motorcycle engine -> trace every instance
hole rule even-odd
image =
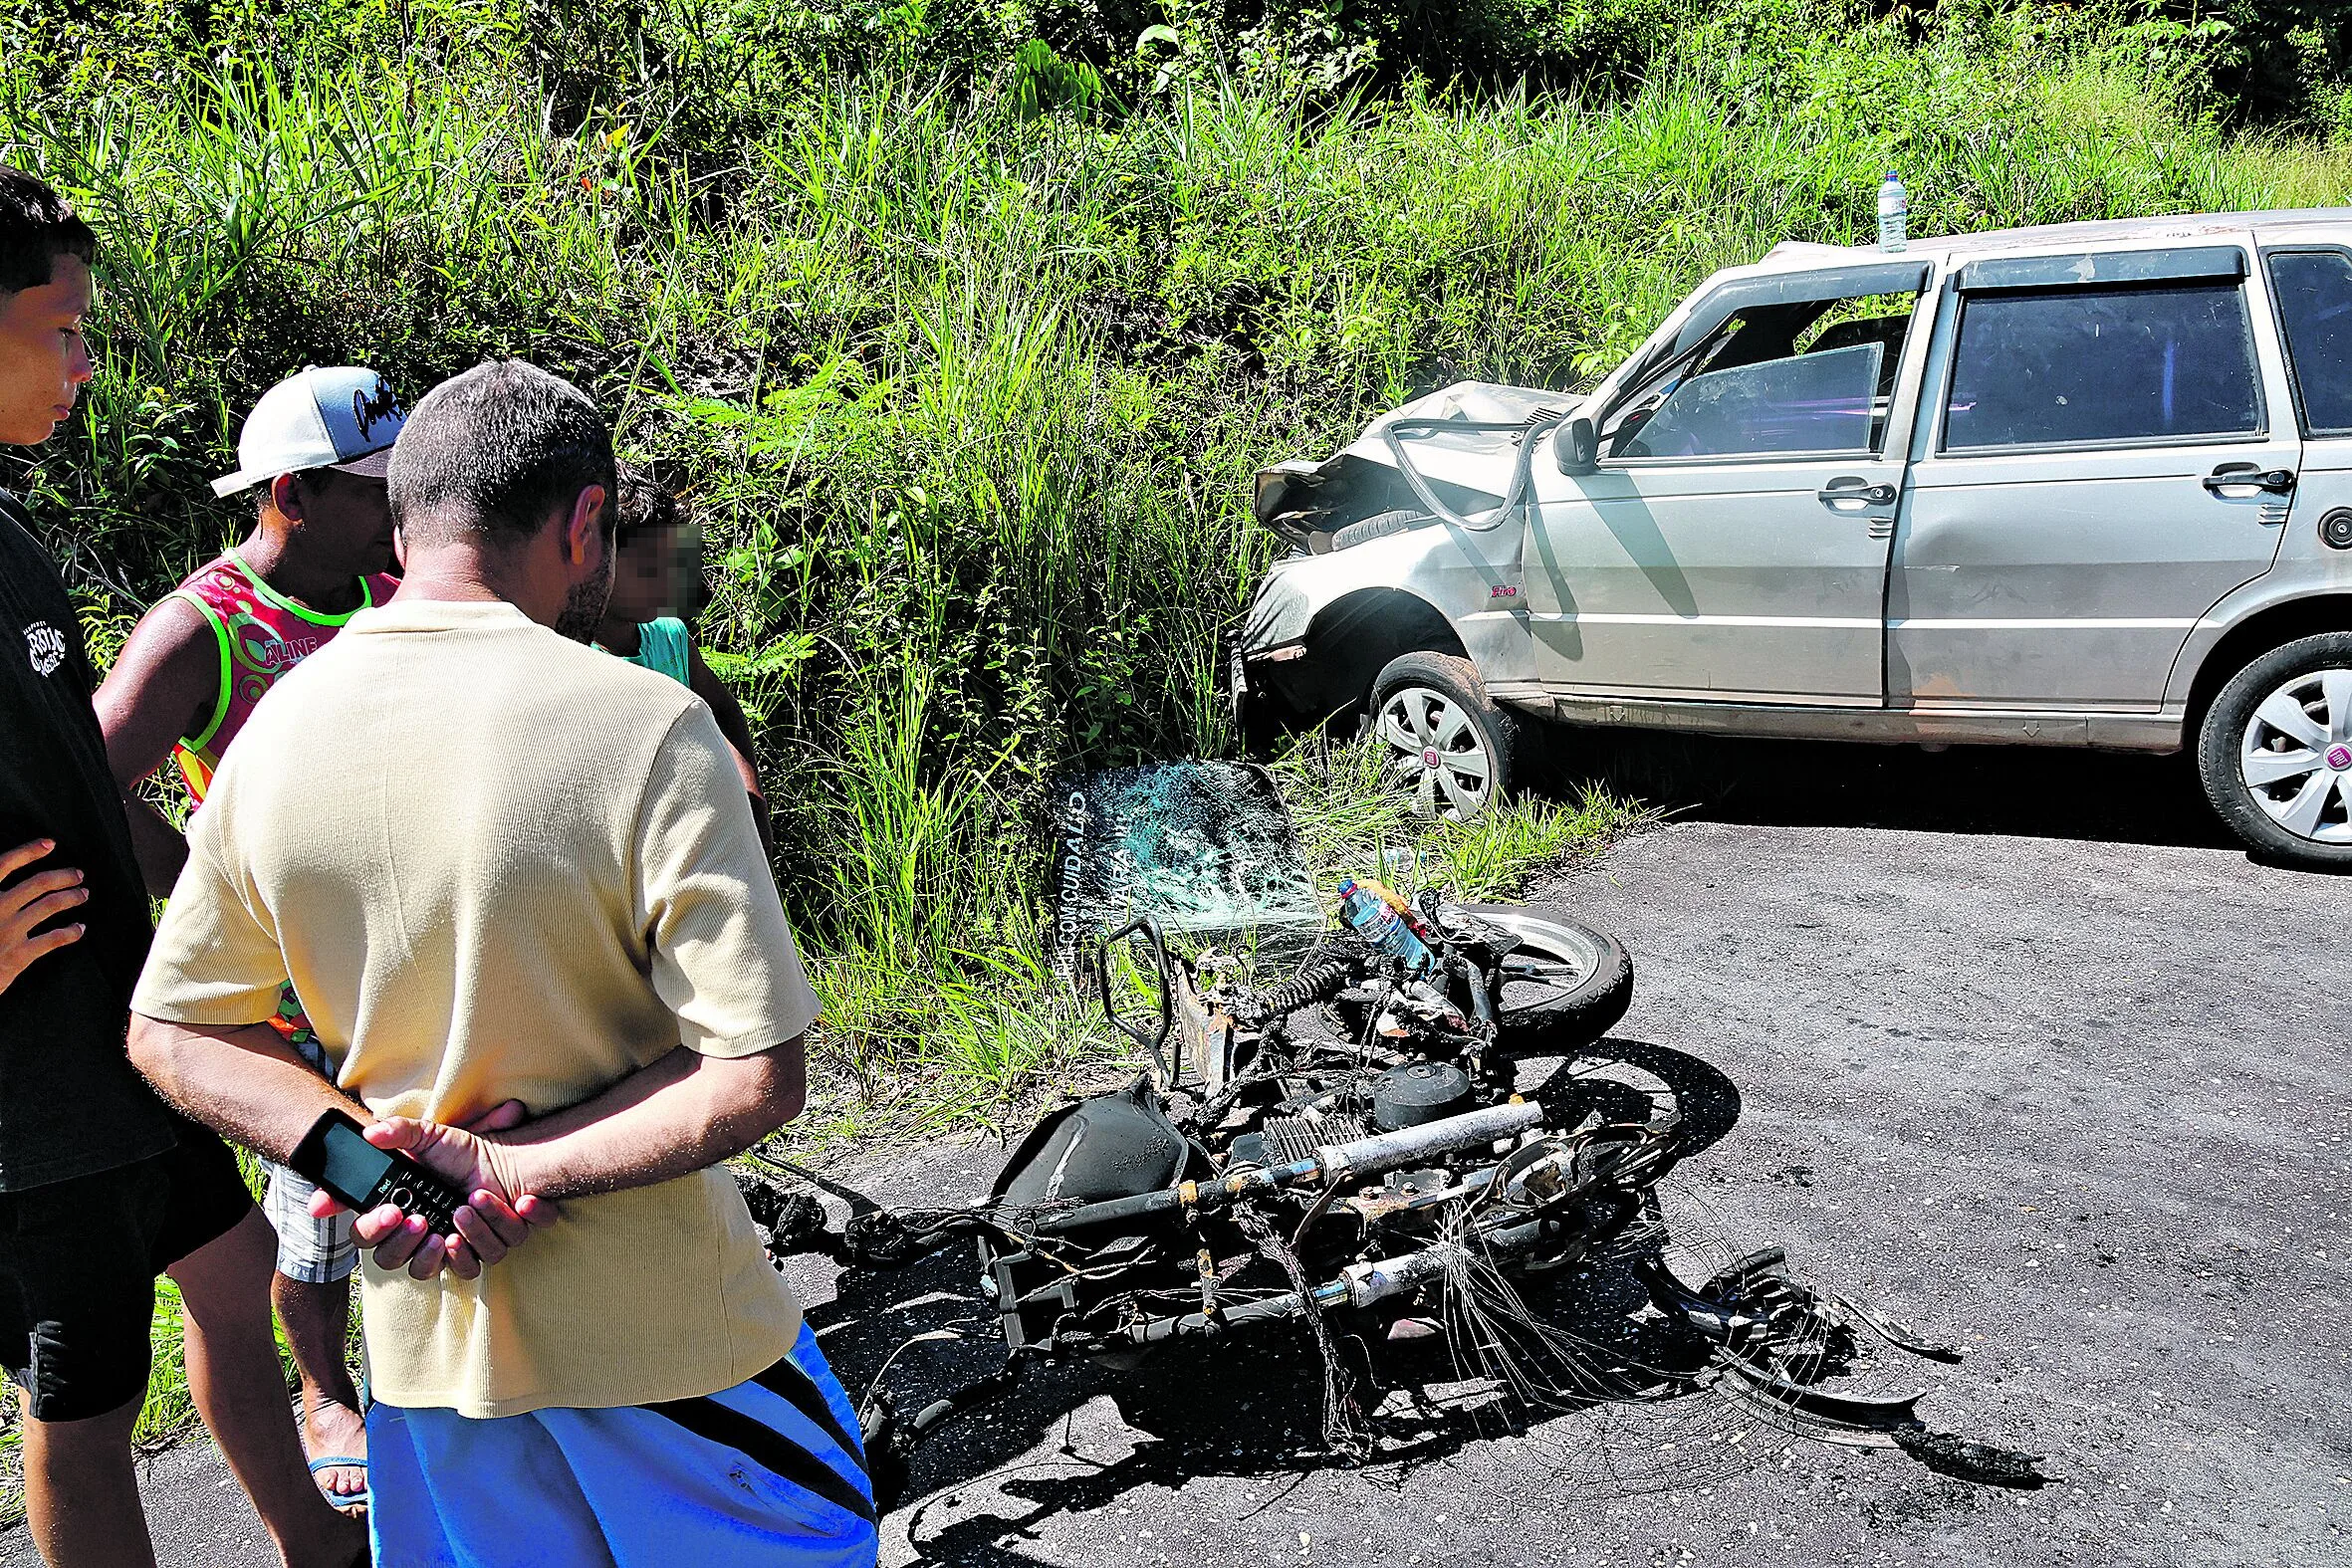
[[[1472,1079],[1459,1067],[1446,1062],[1420,1061],[1389,1068],[1372,1079],[1371,1092],[1374,1125],[1384,1132],[1423,1125],[1470,1110],[1473,1096]]]

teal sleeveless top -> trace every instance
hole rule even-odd
[[[689,636],[683,620],[673,617],[663,617],[638,625],[638,652],[624,656],[626,660],[684,684],[689,684],[688,658]]]

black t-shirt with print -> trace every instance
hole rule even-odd
[[[36,961],[0,994],[0,1191],[17,1191],[125,1165],[171,1148],[174,1120],[128,1062],[124,1046],[129,999],[151,938],[148,904],[91,697],[95,682],[72,603],[22,510],[0,493],[0,850],[44,837],[58,848],[23,876],[60,865],[82,869],[91,897],[62,921],[88,927],[81,940]]]

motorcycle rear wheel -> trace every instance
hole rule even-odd
[[[1468,903],[1447,905],[1509,932],[1517,941],[1501,961],[1506,972],[1496,1002],[1500,1046],[1513,1051],[1572,1051],[1599,1039],[1622,1018],[1630,1004],[1633,980],[1631,956],[1613,936],[1579,923],[1535,913],[1521,905]],[[1370,1008],[1359,993],[1344,993],[1334,1005],[1349,1030],[1362,1030]]]

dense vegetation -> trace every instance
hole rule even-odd
[[[104,233],[103,373],[71,431],[22,474],[102,643],[244,521],[207,491],[255,394],[302,362],[372,362],[413,392],[489,353],[524,353],[588,383],[702,519],[717,597],[701,631],[748,699],[780,818],[787,897],[821,957],[831,1060],[870,1090],[925,1076],[951,1089],[931,1104],[993,1104],[1083,1037],[1034,1004],[1046,780],[1058,769],[1227,750],[1216,652],[1272,543],[1247,521],[1248,475],[1265,461],[1328,448],[1383,405],[1460,376],[1570,384],[1594,377],[1704,273],[1789,239],[1860,240],[1883,168],[1905,173],[1917,232],[2148,212],[2341,200],[2352,169],[2344,26],[2316,5],[1876,7],[1764,0],[0,0],[0,153],[66,186]],[[1536,813],[1497,832],[1537,848],[1565,832]]]

